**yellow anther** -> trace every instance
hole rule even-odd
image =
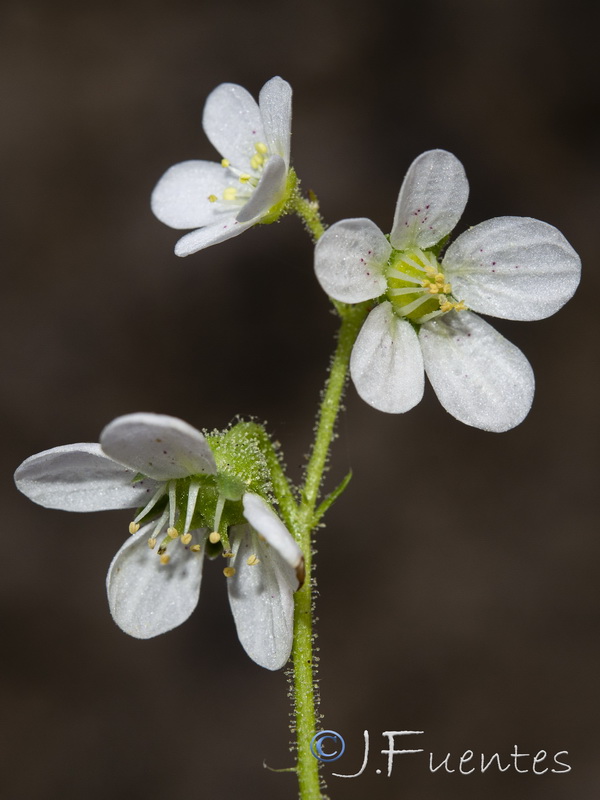
[[[221,161],[221,166],[224,168],[226,168],[230,166],[230,162],[228,159],[224,158]]]
[[[227,558],[232,558],[234,557],[234,553],[230,551],[226,551],[222,553],[222,557]]]
[[[451,284],[447,283],[443,285],[443,291],[446,295],[447,294],[451,293],[452,289]]]
[[[227,187],[223,193],[223,199],[227,201],[231,201],[235,200],[237,193],[237,189],[234,187]]]
[[[441,311],[445,313],[453,309],[454,308],[454,304],[447,300],[445,302],[441,302],[440,308]],[[443,299],[441,298],[440,298],[440,302]]]
[[[437,275],[437,270],[429,264],[424,264],[424,268],[427,274],[432,277]]]
[[[165,565],[169,563],[170,559],[170,557],[168,554],[164,554],[160,556],[160,560],[161,564]]]
[[[149,548],[152,549],[156,546],[157,540],[154,538],[149,538],[147,543]]]
[[[251,158],[250,163],[252,169],[257,170],[264,164],[264,159],[262,155],[256,154]]]
[[[259,153],[263,155],[267,153],[268,152],[268,148],[266,144],[262,142],[259,142],[255,143],[255,150]]]
[[[435,276],[435,282],[439,285],[443,285],[445,281],[445,276],[441,273],[438,272]]]
[[[225,567],[223,570],[223,574],[228,578],[232,577],[235,573],[236,572],[235,568],[231,567]]]
[[[208,536],[210,543],[214,544],[218,543],[221,539],[221,538],[220,534],[216,531],[213,532]]]
[[[167,530],[167,534],[170,538],[175,539],[179,537],[179,533],[175,527],[169,527]]]
[[[190,549],[191,551],[196,552],[200,552],[201,548],[202,547],[198,544],[194,544]]]
[[[247,562],[248,565],[252,566],[257,564],[260,563],[260,559],[254,554],[253,554],[248,557]]]
[[[431,284],[428,288],[429,293],[434,294],[438,294],[440,291],[440,287],[436,284]]]
[[[208,198],[209,202],[213,203],[217,202],[217,196],[213,194],[212,194],[208,196]]]
[[[139,523],[132,521],[129,525],[129,533],[133,535],[139,531],[140,527]]]
[[[188,533],[181,536],[181,542],[186,546],[190,543],[192,539],[192,534]]]
[[[244,173],[239,176],[239,182],[242,183],[246,183],[250,180],[251,176],[245,173]]]
[[[464,301],[460,301],[454,304],[454,309],[458,311],[463,310],[467,310],[467,307]]]

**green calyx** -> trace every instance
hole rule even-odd
[[[266,214],[260,220],[260,224],[270,224],[277,221],[282,216],[288,212],[288,205],[290,200],[293,195],[298,180],[295,170],[291,168],[288,170],[285,188],[281,198],[276,204],[272,206]]]
[[[257,494],[270,503],[274,502],[270,467],[268,459],[273,450],[263,426],[249,422],[238,422],[226,431],[216,431],[206,434],[206,439],[215,459],[217,473],[191,475],[166,481],[144,509],[140,510],[134,522],[134,532],[142,525],[157,521],[153,539],[167,533],[166,548],[170,539],[184,536],[184,545],[192,539],[188,532],[202,529],[219,534],[215,542],[206,541],[207,554],[211,556],[230,551],[228,532],[231,526],[246,523],[243,511],[243,495],[249,492]],[[135,475],[133,483],[144,478],[140,475]]]

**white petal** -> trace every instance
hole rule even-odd
[[[167,551],[170,558],[169,564],[162,564],[157,552],[149,549],[147,541],[152,531],[152,525],[146,525],[128,539],[117,553],[110,566],[107,577],[107,590],[110,610],[115,622],[123,631],[139,639],[148,639],[171,630],[185,621],[196,607],[198,601],[202,574],[203,555],[189,550],[179,541],[171,542]]]
[[[315,272],[321,286],[329,295],[337,300],[348,303],[355,303],[378,297],[386,291],[387,285],[384,270],[393,249],[382,232],[371,220],[364,218],[341,220],[328,228],[315,246]]]
[[[151,201],[152,211],[160,221],[176,229],[196,228],[217,222],[224,216],[231,216],[231,208],[224,211],[219,203],[209,201],[210,194],[220,198],[227,187],[239,187],[239,181],[218,163],[202,161],[186,161],[173,166],[161,177],[152,194]]]
[[[500,217],[483,222],[462,234],[448,249],[443,260],[443,268],[452,286],[453,294],[475,311],[499,317],[517,320],[535,320],[551,316],[570,299],[579,283],[581,266],[579,257],[561,233],[551,225],[534,219],[522,217]]]
[[[279,554],[294,570],[298,570],[303,565],[304,559],[301,549],[278,516],[259,495],[252,493],[244,493],[243,500],[244,516],[251,525]],[[298,589],[299,581],[295,581],[294,590]]]
[[[279,77],[274,77],[263,86],[259,95],[259,107],[263,122],[267,146],[272,154],[277,154],[283,158],[287,169],[290,162],[291,119],[292,109],[292,89],[288,82]]]
[[[265,142],[265,134],[258,105],[247,90],[237,84],[225,83],[217,87],[208,97],[203,111],[203,126],[207,136],[215,148],[236,167],[246,172],[251,171],[250,160],[255,153],[254,145],[258,142]]]
[[[259,183],[249,199],[237,215],[236,219],[240,223],[256,220],[267,213],[277,203],[282,200],[286,186],[287,168],[283,159],[279,156],[272,156],[266,164]]]
[[[422,326],[419,335],[427,375],[440,402],[449,413],[466,424],[488,431],[501,432],[513,428],[523,420],[531,407],[534,391],[534,376],[530,365],[522,352],[477,315],[463,311],[449,313]]]
[[[271,670],[281,669],[287,662],[292,649],[294,604],[292,583],[295,579],[294,571],[275,549],[260,540],[258,534],[249,526],[240,525],[231,528],[231,544],[235,556],[232,562],[236,571],[232,578],[227,579],[229,599],[239,639],[247,654],[259,665]],[[259,563],[250,565],[246,562],[251,555],[258,556]]]
[[[361,398],[378,410],[390,413],[403,413],[415,406],[422,398],[424,387],[423,362],[416,332],[410,323],[396,316],[389,302],[384,302],[371,311],[364,324],[354,345],[350,362],[351,377]]]
[[[249,228],[253,226],[255,222],[240,223],[232,216],[228,216],[219,222],[189,233],[179,239],[175,247],[175,253],[177,256],[184,257],[199,251],[212,245],[217,244],[239,235]]]
[[[117,418],[104,429],[99,440],[105,453],[115,460],[146,476],[161,481],[198,474],[215,474],[216,466],[212,452],[202,433],[180,419],[164,415],[148,413],[136,413]]]
[[[398,198],[390,241],[394,248],[401,250],[414,246],[425,248],[431,247],[438,242],[454,228],[462,214],[468,198],[468,183],[464,169],[460,161],[452,154],[443,150],[433,150],[424,153],[413,162],[405,177]]]
[[[137,472],[118,464],[103,453],[99,444],[82,443],[58,447],[36,454],[25,460],[15,472],[15,481],[18,489],[30,499],[47,508],[84,512],[144,506],[157,489],[157,485],[152,479],[131,483]]]

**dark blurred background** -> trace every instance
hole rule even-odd
[[[596,530],[598,426],[598,155],[597,8],[579,0],[431,0],[427,3],[269,2],[56,2],[3,0],[1,16],[3,275],[1,296],[3,556],[1,566],[0,795],[8,800],[277,799],[296,797],[294,776],[264,770],[290,766],[286,678],[254,666],[237,643],[219,564],[206,568],[199,609],[182,628],[143,643],[121,634],[108,615],[104,584],[106,567],[127,534],[127,513],[77,515],[37,508],[14,490],[11,473],[26,456],[58,444],[96,440],[103,425],[120,414],[144,409],[176,415],[199,427],[223,427],[239,412],[265,421],[283,444],[292,476],[300,478],[336,324],[311,269],[311,242],[292,217],[180,261],[171,253],[178,234],[152,218],[148,196],[161,174],[177,160],[216,157],[199,123],[205,96],[221,81],[239,82],[255,94],[276,73],[294,87],[293,160],[305,188],[317,191],[327,221],[365,214],[389,231],[401,178],[414,157],[433,146],[449,149],[465,163],[472,195],[459,229],[497,215],[527,215],[555,224],[582,255],[585,276],[576,298],[553,318],[532,324],[498,323],[497,327],[527,354],[537,374],[537,396],[531,414],[518,429],[498,436],[462,426],[442,410],[432,392],[406,416],[386,416],[367,407],[349,387],[328,487],[353,468],[352,486],[332,511],[318,541],[318,616],[323,724],[345,736],[348,753],[323,773],[358,771],[365,728],[371,733],[371,761],[361,778],[328,780],[332,800],[373,798],[586,800],[600,796],[598,535]],[[531,775],[532,758],[518,763],[530,773],[430,774],[426,754],[457,759],[465,750],[508,757],[516,744],[525,753],[568,751],[569,774]],[[397,747],[422,747],[427,753],[398,759],[391,779],[384,776],[383,730],[425,730]]]

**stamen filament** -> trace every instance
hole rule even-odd
[[[176,501],[176,481],[170,481],[168,486],[169,496],[169,528],[173,528],[175,523]]]
[[[222,514],[224,506],[226,499],[223,495],[219,495],[216,506],[215,511],[215,516],[213,526],[213,530],[216,532],[220,532],[219,529]]]
[[[406,316],[418,308],[422,305],[430,300],[428,292],[421,297],[401,308],[400,312],[402,316]]]
[[[412,276],[393,267],[389,269],[387,273],[387,277],[391,277],[411,283],[419,285],[423,284],[421,278],[414,276]]]
[[[409,288],[400,288],[390,289],[388,293],[389,295],[396,296],[407,294],[414,294],[427,292],[428,294],[430,289],[421,287],[417,288],[407,287]]]
[[[134,519],[134,523],[138,522],[150,512],[151,510],[162,497],[165,493],[165,486],[161,484],[161,486],[145,507],[142,510]]]
[[[196,480],[191,480],[188,492],[188,503],[187,505],[185,522],[183,531],[184,535],[187,534],[191,526],[200,486],[200,482]]]

